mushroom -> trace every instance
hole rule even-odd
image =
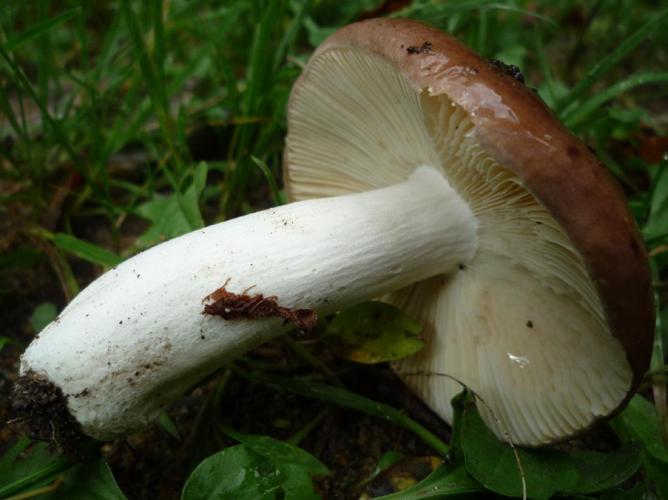
[[[211,226],[151,248],[106,273],[79,294],[23,353],[15,405],[30,417],[56,411],[69,426],[97,439],[111,439],[147,424],[187,389],[226,362],[295,326],[310,327],[316,313],[325,315],[367,299],[383,297],[405,309],[425,325],[427,345],[419,354],[394,364],[399,375],[439,416],[452,421],[451,398],[466,384],[484,401],[480,414],[499,437],[521,445],[536,446],[566,438],[621,409],[637,387],[649,361],[653,334],[653,313],[647,256],[621,190],[594,155],[556,120],[540,99],[501,64],[486,61],[447,35],[414,21],[375,19],[340,28],[318,48],[295,85],[289,103],[284,179],[292,203]]]

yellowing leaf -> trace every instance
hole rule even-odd
[[[357,362],[370,364],[399,359],[414,354],[424,347],[424,343],[419,337],[422,327],[394,306],[379,302],[365,302],[339,313],[327,328],[325,340],[338,356]]]

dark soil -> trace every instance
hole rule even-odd
[[[21,419],[31,438],[48,442],[54,450],[61,451],[71,457],[76,458],[84,442],[88,440],[82,433],[79,424],[72,416],[67,407],[67,400],[61,389],[49,381],[30,372],[17,378],[14,384],[14,390],[12,396],[12,409],[17,418]]]
[[[332,475],[315,478],[316,490],[324,499],[342,499],[357,498],[366,491],[389,493],[391,486],[376,482],[363,486],[358,484],[370,475],[384,452],[395,450],[410,456],[423,457],[429,463],[437,459],[434,452],[407,431],[384,421],[289,394],[281,393],[234,376],[227,384],[225,392],[217,408],[211,403],[218,380],[214,379],[207,384],[198,388],[171,409],[170,414],[182,435],[179,441],[157,427],[105,446],[103,450],[123,491],[131,498],[178,498],[180,489],[189,472],[204,458],[225,446],[237,443],[212,429],[212,423],[221,422],[243,433],[268,435],[280,439],[288,438],[321,413],[325,415],[300,444],[329,467]],[[360,387],[368,388],[369,383],[385,378],[387,374],[384,369],[380,369],[377,376],[369,377],[367,369],[353,375],[361,380]],[[384,388],[400,395],[403,391],[395,378],[388,377],[392,382]],[[414,480],[419,480],[432,471],[430,467],[423,466],[414,471]],[[436,427],[447,428],[442,424],[437,422]]]

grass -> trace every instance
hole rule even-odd
[[[595,149],[625,190],[651,256],[657,312],[657,334],[651,372],[641,390],[654,398],[658,422],[651,435],[658,440],[668,438],[668,411],[666,407],[666,365],[668,361],[668,310],[666,303],[668,256],[668,114],[668,5],[664,2],[621,0],[577,2],[463,0],[448,2],[417,0],[399,7],[376,0],[337,2],[326,0],[241,0],[234,2],[206,2],[202,0],[90,2],[63,0],[59,2],[7,0],[0,8],[0,307],[6,325],[0,332],[3,378],[12,378],[18,354],[32,338],[31,315],[51,302],[60,308],[95,276],[129,256],[157,242],[209,224],[285,201],[280,179],[285,123],[285,105],[291,86],[314,47],[333,29],[370,13],[419,19],[448,31],[484,55],[521,67],[528,82],[578,136]],[[408,417],[355,394],[344,406],[383,415],[400,427],[426,432],[434,450],[445,451],[446,444]],[[195,444],[200,429],[216,425],[217,411],[228,387],[221,381],[207,398],[191,436]],[[263,381],[276,371],[291,371],[270,361],[249,360],[244,369],[214,380],[240,379],[250,366]],[[107,486],[114,482],[107,467],[90,461],[87,470]],[[627,487],[638,488],[660,458],[643,454],[645,471]],[[341,403],[341,388],[332,388],[324,403],[316,414]],[[14,494],[45,486],[56,476],[47,474],[37,482],[12,490]],[[260,465],[271,458],[251,448],[243,453]],[[294,349],[287,367],[309,365]],[[70,491],[73,471],[55,491]],[[285,391],[296,388],[294,381],[277,378]],[[221,429],[212,443],[227,444]],[[192,458],[205,454],[193,444]],[[326,371],[349,370],[334,363]],[[337,487],[346,492],[355,488],[342,482]],[[170,428],[169,416],[163,417],[163,428]],[[301,351],[315,348],[306,342]],[[17,480],[33,477],[34,470]],[[10,418],[6,407],[0,416]]]

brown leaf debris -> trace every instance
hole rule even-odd
[[[312,330],[317,325],[317,313],[311,309],[292,309],[278,305],[276,296],[265,297],[261,294],[249,295],[244,291],[240,295],[226,290],[227,283],[206,297],[203,302],[209,302],[204,305],[203,314],[219,316],[226,320],[253,319],[263,317],[278,317],[283,318],[284,324],[291,323],[300,329],[306,331]]]

